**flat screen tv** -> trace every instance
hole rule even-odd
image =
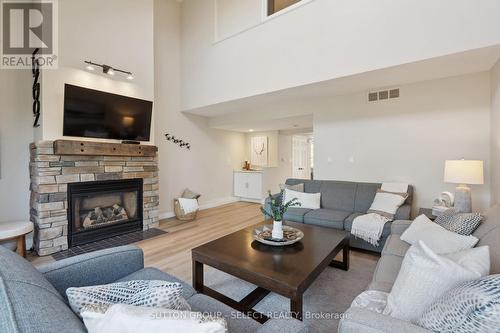
[[[98,138],[139,141],[149,141],[153,102],[90,89],[66,84],[64,94],[64,113],[63,136]]]

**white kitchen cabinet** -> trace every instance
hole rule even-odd
[[[238,197],[244,201],[250,201],[259,202],[263,199],[262,191],[263,173],[259,171],[234,171],[234,196]]]

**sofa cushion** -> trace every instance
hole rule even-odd
[[[294,204],[291,206],[297,206],[297,208],[314,209],[319,209],[321,204],[321,193],[309,193],[294,191],[289,189],[285,189],[283,193],[282,203],[287,204],[291,202]]]
[[[144,268],[143,250],[131,245],[126,245],[87,253],[57,261],[38,267],[39,271],[43,273],[45,278],[51,283],[66,301],[66,290],[70,287],[79,287],[93,285],[98,285],[112,283],[122,277]]]
[[[474,247],[478,243],[479,239],[473,236],[464,236],[448,230],[433,222],[424,215],[420,215],[415,219],[400,237],[403,241],[410,243],[411,245],[415,245],[420,241],[422,241],[431,249],[438,254],[452,253]]]
[[[372,203],[377,191],[381,186],[381,184],[373,183],[358,183],[356,190],[356,196],[355,200],[354,211],[360,213],[366,213],[370,207]]]
[[[57,290],[49,283],[45,277],[26,260],[9,250],[0,246],[0,332],[34,332],[47,333],[56,331],[63,332],[86,332],[84,325],[71,310]]]
[[[479,226],[473,233],[472,235],[480,239],[476,246],[489,246],[490,251],[491,267],[491,274],[500,274],[500,241],[499,243],[500,235],[500,205],[495,205],[488,210],[485,214],[483,221]]]
[[[304,215],[309,212],[311,211],[311,209],[295,207],[292,207],[287,210],[283,217],[285,221],[290,221],[304,223]]]
[[[286,180],[285,184],[287,185],[291,185],[304,184],[304,192],[309,193],[316,193],[320,192],[321,184],[323,182],[316,180],[311,180],[297,179],[291,178]]]
[[[240,313],[236,313],[236,311],[228,306],[214,299],[202,294],[196,294],[189,299],[188,302],[191,306],[193,311],[197,311],[212,314],[216,314],[220,313],[226,320],[228,324],[228,331],[231,332],[248,333],[257,331],[261,325],[256,321],[248,317],[244,316]]]
[[[304,223],[309,224],[334,228],[343,230],[344,226],[344,220],[352,213],[338,210],[326,209],[319,209],[313,210],[305,214],[304,219]]]
[[[498,332],[500,325],[500,283],[500,275],[492,275],[487,277],[467,282],[449,291],[427,308],[416,323],[420,326],[424,327],[435,332]]]
[[[381,282],[393,285],[397,277],[401,267],[402,262],[404,257],[397,256],[391,255],[383,255],[378,262],[373,276],[373,282]]]
[[[124,304],[136,306],[144,306],[164,308],[173,310],[190,311],[190,307],[182,296],[183,286],[179,283],[160,280],[134,280],[130,281],[117,282],[109,284],[70,288],[66,290],[69,303],[74,312],[81,316],[82,310],[88,305],[103,306],[117,304]]]
[[[183,298],[187,299],[194,295],[196,292],[193,287],[189,284],[167,273],[163,272],[156,268],[148,267],[135,272],[118,280],[117,282],[121,282],[137,280],[162,280],[172,282],[176,282],[182,284],[183,288]]]
[[[367,289],[368,290],[375,290],[389,293],[392,289],[393,283],[380,281],[375,281],[371,283]]]
[[[349,182],[331,181],[321,181],[321,207],[334,210],[346,211],[353,212],[354,208],[356,189],[357,186],[356,183]]]
[[[368,251],[380,253],[384,247],[387,236],[383,236],[379,239],[379,243],[378,246],[374,246],[360,238],[357,238],[351,234],[350,237],[350,246],[354,248],[366,250]]]
[[[410,244],[406,243],[407,242],[402,241],[398,235],[391,234],[388,238],[382,251],[382,255],[393,255],[401,257],[404,257],[407,251],[410,247]]]

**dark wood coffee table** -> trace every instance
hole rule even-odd
[[[199,292],[216,299],[262,323],[270,318],[251,309],[272,291],[290,299],[291,313],[293,317],[302,320],[303,294],[316,278],[328,265],[345,270],[349,269],[349,234],[345,231],[290,222],[284,224],[300,229],[304,234],[304,238],[298,243],[282,247],[276,247],[265,245],[253,240],[254,229],[263,224],[272,224],[271,220],[246,228],[200,246],[192,250],[193,274],[193,286]],[[204,277],[203,268],[205,264],[258,286],[255,290],[238,302],[204,285]],[[335,256],[342,250],[342,261],[334,261]]]

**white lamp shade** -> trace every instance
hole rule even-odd
[[[446,160],[445,164],[444,177],[444,181],[448,183],[467,184],[484,184],[483,167],[483,161],[479,160]]]

